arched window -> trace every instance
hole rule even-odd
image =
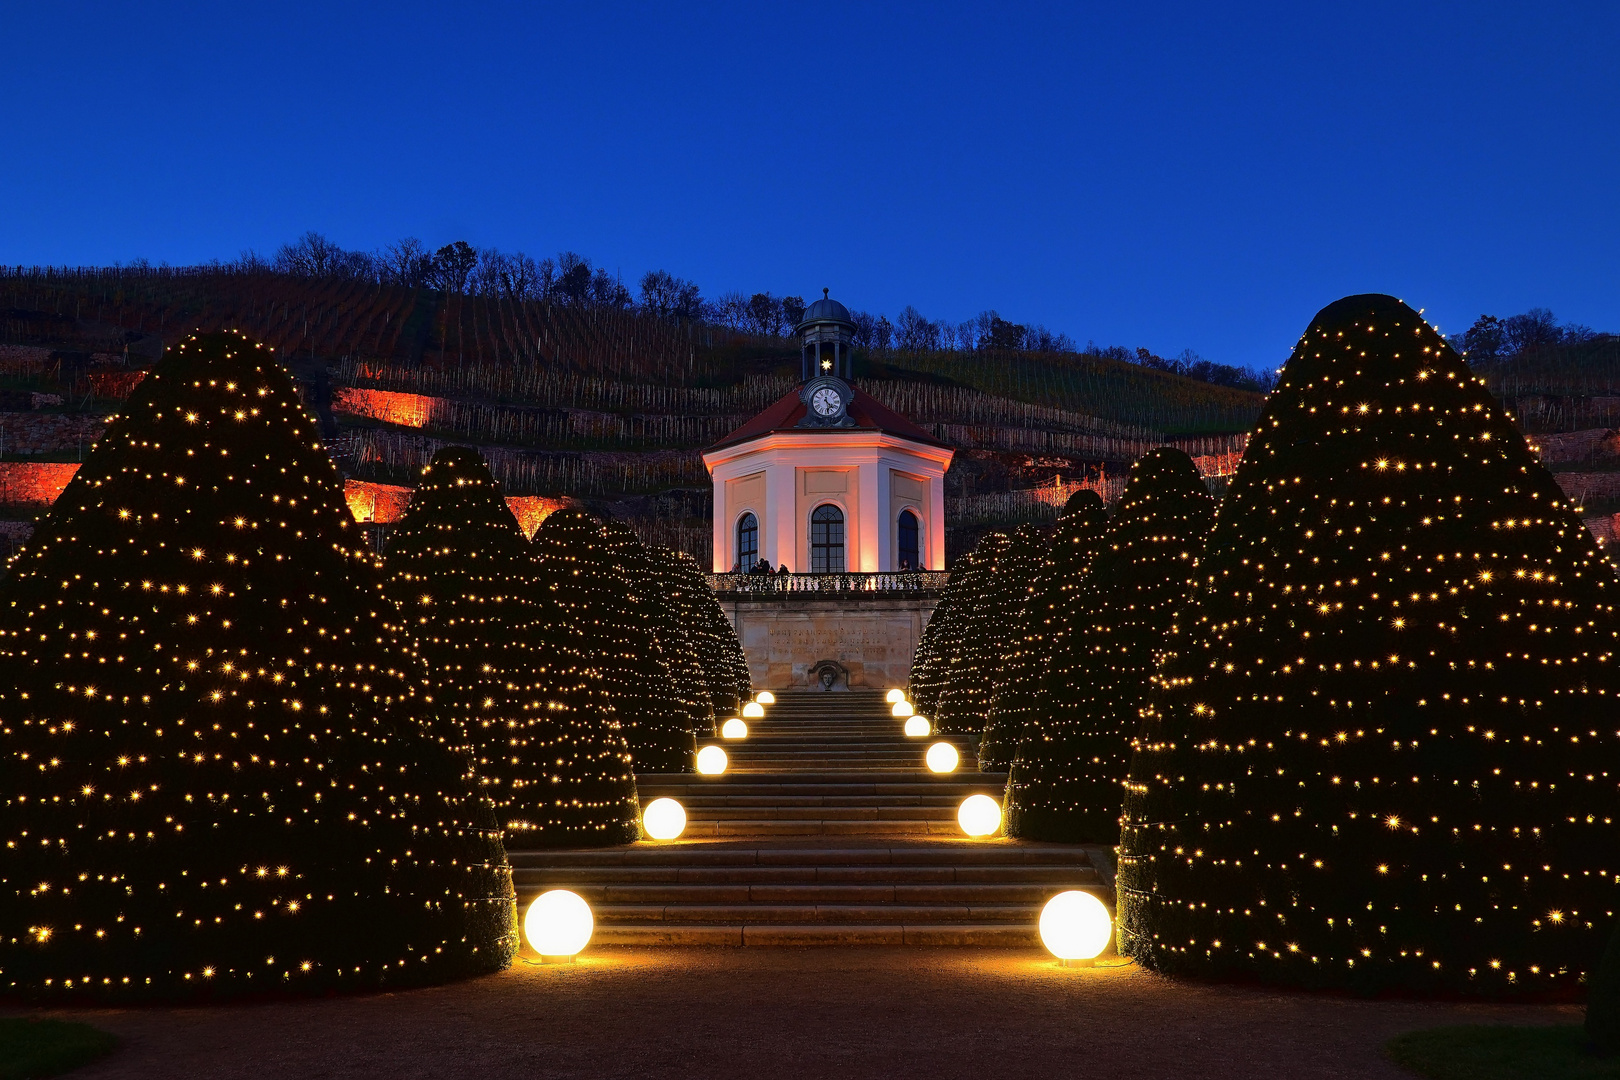
[[[899,568],[909,570],[918,570],[922,568],[920,560],[919,541],[920,524],[918,518],[909,508],[901,512],[898,521],[898,552]]]
[[[826,504],[814,509],[811,520],[811,567],[813,573],[843,573],[845,569],[844,540],[844,515],[836,505]]]
[[[738,562],[743,572],[752,571],[758,560],[758,528],[756,516],[751,513],[744,513],[737,525],[737,544]]]

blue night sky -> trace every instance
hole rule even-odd
[[[312,228],[351,248],[375,248],[405,235],[548,255],[571,248],[633,281],[655,267],[698,281],[707,296],[734,289],[817,295],[824,284],[852,307],[893,315],[905,304],[956,322],[985,308],[1087,339],[1252,366],[1276,365],[1317,308],[1348,292],[1391,291],[1453,333],[1484,311],[1503,316],[1544,305],[1566,320],[1620,332],[1620,85],[1613,64],[1620,10],[1614,3],[917,5],[908,11],[851,5],[393,4],[89,4],[8,2],[0,90],[7,120],[0,180],[0,263],[108,264],[138,258],[184,264],[274,248]]]

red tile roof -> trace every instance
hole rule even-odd
[[[856,386],[847,411],[855,426],[851,428],[797,428],[807,411],[797,389],[789,393],[711,446],[710,450],[719,449],[774,432],[788,430],[835,432],[857,430],[874,430],[910,440],[941,447],[950,445],[936,438],[921,427],[885,406]]]

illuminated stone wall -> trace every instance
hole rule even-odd
[[[740,637],[754,688],[775,690],[812,688],[813,671],[820,662],[830,660],[845,668],[849,687],[889,688],[906,686],[913,654],[938,600],[931,596],[886,595],[881,597],[840,599],[752,599],[721,597],[720,603]]]

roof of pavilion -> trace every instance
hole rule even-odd
[[[789,393],[711,446],[708,450],[717,450],[772,433],[791,430],[797,433],[847,433],[853,431],[875,431],[932,446],[949,448],[949,444],[937,439],[921,427],[882,404],[856,386],[846,413],[854,423],[854,427],[797,427],[808,411],[797,389]]]

